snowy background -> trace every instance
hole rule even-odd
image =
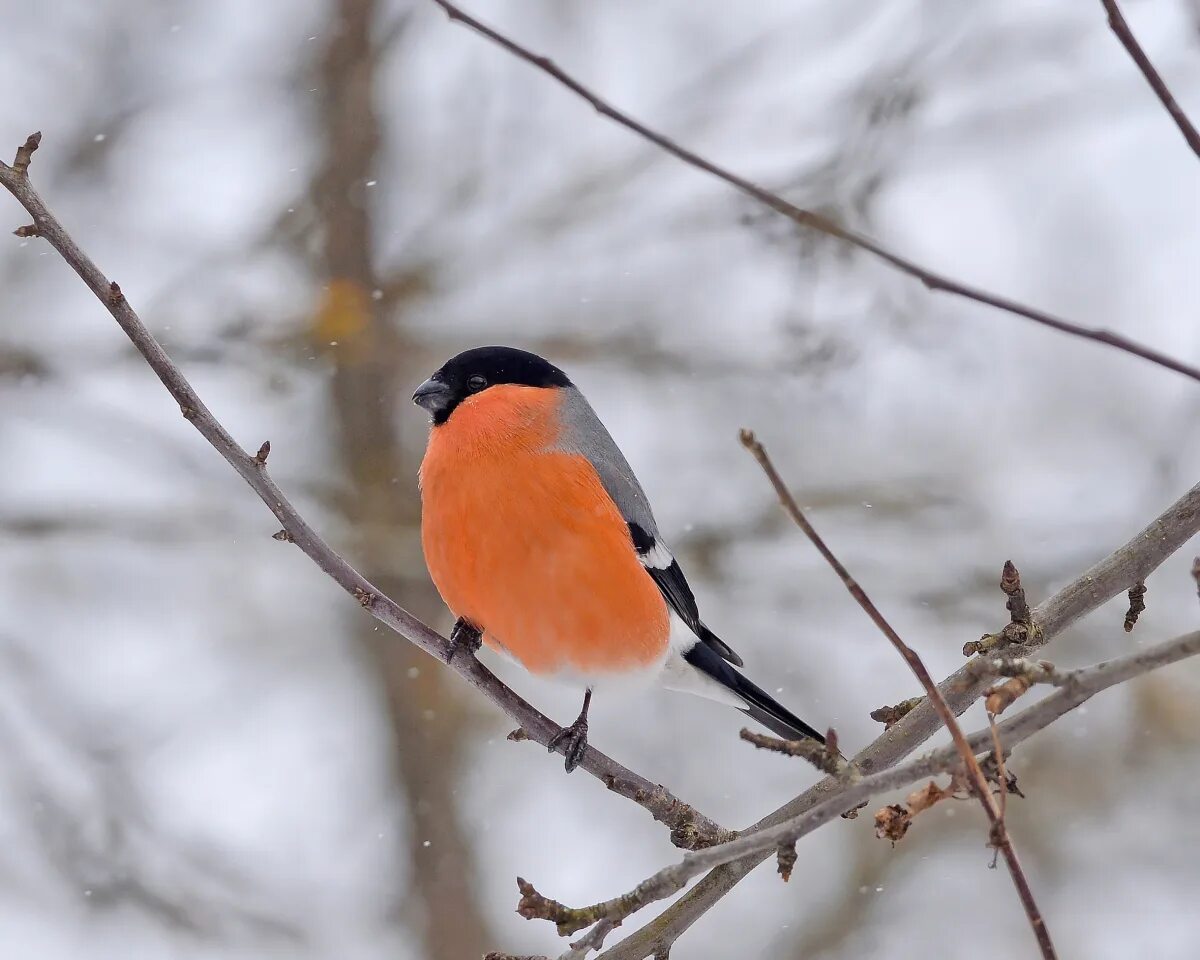
[[[542,351],[574,375],[636,467],[711,623],[785,703],[855,748],[878,733],[867,712],[918,692],[906,669],[783,515],[735,431],[755,427],[829,541],[938,677],[960,664],[962,643],[1004,622],[999,567],[1013,558],[1037,601],[1125,539],[1200,477],[1200,389],[1150,364],[939,295],[785,222],[631,137],[554,84],[421,4],[384,0],[4,2],[0,6],[0,145],[6,155],[35,128],[46,134],[33,173],[51,207],[130,299],[243,446],[273,441],[272,472],[320,531],[405,606],[447,628],[419,556],[415,472],[427,426],[408,394],[445,357],[477,343],[509,343]],[[490,949],[557,954],[552,927],[515,916],[517,873],[570,904],[611,897],[676,856],[664,832],[639,809],[531,745],[505,742],[510,723],[436,664],[379,628],[294,548],[272,541],[273,518],[192,429],[101,307],[42,241],[9,239],[0,246],[0,949],[9,958],[310,958],[463,960]],[[624,108],[720,161],[948,273],[1200,363],[1200,166],[1107,28],[1100,3],[1010,2],[478,2],[471,9],[556,59]],[[1012,804],[1013,833],[1063,957],[1195,956],[1200,665],[1190,662],[1099,697],[1015,754],[1027,800]],[[792,883],[759,869],[678,944],[684,957],[851,958],[1029,956],[1033,943],[1004,870],[989,871],[982,814],[966,804],[942,804],[896,849],[873,837],[869,817],[834,824],[804,841]],[[738,742],[739,715],[667,693],[595,703],[592,742],[732,828],[752,822],[812,782],[810,769]],[[1058,665],[1082,665],[1195,627],[1192,544],[1154,575],[1138,631],[1122,633],[1122,603],[1107,605],[1049,650]],[[1200,116],[1200,7],[1177,0],[1129,0],[1131,24],[1187,109]],[[573,718],[578,694],[497,668],[552,717]],[[0,199],[3,234],[28,219],[7,197]]]

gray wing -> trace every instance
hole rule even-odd
[[[562,388],[560,440],[557,445],[559,449],[586,457],[595,469],[605,489],[627,522],[635,524],[657,542],[659,538],[657,527],[648,501],[634,473],[620,450],[590,405],[580,392],[573,387]]]
[[[566,387],[561,406],[561,431],[557,449],[582,455],[592,464],[604,488],[628,524],[633,545],[642,563],[671,607],[699,639],[728,661],[741,667],[742,659],[701,622],[693,593],[679,565],[660,536],[647,498],[630,466],[607,430],[582,394],[573,387]]]

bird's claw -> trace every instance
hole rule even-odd
[[[449,646],[445,659],[445,664],[450,664],[458,653],[464,650],[473,656],[482,644],[482,632],[468,621],[461,617],[456,620],[449,639]]]
[[[566,773],[571,773],[580,763],[587,748],[588,723],[585,717],[580,717],[569,726],[561,728],[547,743],[548,752],[554,753],[560,746],[564,746],[565,761],[564,765]]]

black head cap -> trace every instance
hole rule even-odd
[[[445,423],[461,401],[467,397],[499,384],[512,384],[544,388],[561,388],[573,385],[565,373],[534,353],[504,346],[485,346],[466,351],[450,359],[416,390],[412,400],[430,412],[435,425]]]

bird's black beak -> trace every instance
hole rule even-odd
[[[435,420],[448,409],[452,400],[452,389],[434,376],[421,384],[414,393],[412,398],[413,402],[428,411]]]

